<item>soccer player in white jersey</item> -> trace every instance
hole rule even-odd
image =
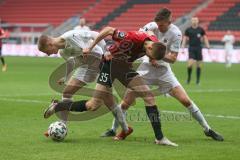
[[[232,60],[233,47],[234,41],[235,43],[235,38],[233,34],[232,34],[230,30],[229,29],[222,39],[222,42],[226,43],[225,44],[225,60],[226,66],[227,68],[231,67],[232,62],[231,58]]]
[[[83,59],[82,54],[82,49],[88,47],[93,40],[97,37],[98,33],[94,31],[78,30],[71,30],[56,38],[44,35],[40,36],[38,43],[38,49],[48,55],[56,54],[59,53],[66,61],[66,70],[65,77],[58,80],[57,84],[62,85],[67,83],[63,90],[62,97],[62,101],[67,102],[72,100],[72,96],[81,88],[88,83],[94,82],[99,72],[98,67],[100,63],[104,48],[106,44],[104,40],[98,43],[93,50],[92,54],[94,57],[95,61],[94,65],[87,62],[92,63],[88,58]],[[67,121],[67,117],[68,113],[67,111],[63,111],[60,116],[64,123],[68,122]],[[70,73],[74,70],[75,66],[80,66],[74,71],[73,75],[69,78]],[[52,103],[56,102],[55,99]]]
[[[49,55],[56,54],[58,53],[66,60],[67,64],[66,76],[58,81],[59,84],[63,84],[68,78],[69,73],[73,70],[73,66],[77,63],[81,63],[83,60],[82,53],[82,49],[88,47],[92,41],[99,33],[94,31],[78,30],[72,30],[65,33],[59,37],[55,38],[49,36],[43,35],[39,38],[38,45],[39,50]],[[67,84],[63,91],[62,100],[65,101],[71,101],[73,94],[87,83],[93,82],[98,74],[98,70],[92,70],[85,66],[77,68],[73,75],[67,83]],[[99,59],[95,65],[96,69],[100,63],[104,48],[105,48],[105,41],[103,40],[93,49],[93,53],[95,57]],[[88,66],[87,59],[84,61]],[[92,67],[92,65],[88,65],[90,66]]]
[[[178,27],[171,23],[171,11],[166,8],[162,8],[156,15],[154,22],[150,22],[140,29],[142,31],[153,31],[160,41],[164,43],[167,47],[166,55],[163,60],[158,61],[150,60],[146,56],[146,60],[139,66],[138,70],[139,72],[149,85],[158,85],[159,91],[163,94],[169,94],[176,99],[190,111],[195,120],[197,120],[204,130],[205,135],[211,137],[215,140],[219,141],[223,141],[223,137],[217,133],[212,130],[205,119],[197,105],[191,100],[184,89],[178,81],[171,69],[169,63],[173,63],[176,61],[180,46],[182,38],[182,34]],[[128,109],[135,100],[135,96],[133,92],[129,91],[125,96],[125,97],[121,104],[121,107],[124,113]],[[118,127],[118,123],[115,119],[113,122],[112,128],[108,130],[102,134],[103,137],[114,136]]]

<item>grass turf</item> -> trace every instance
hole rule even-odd
[[[0,71],[0,144],[0,160],[9,160],[16,159],[20,160],[31,159],[39,160],[48,159],[68,160],[73,159],[130,159],[134,160],[141,159],[185,159],[183,160],[214,159],[218,160],[225,159],[238,159],[240,156],[240,138],[238,137],[240,132],[240,105],[240,73],[239,75],[240,65],[233,65],[231,69],[226,69],[223,64],[212,64],[208,63],[204,64],[200,86],[194,85],[195,73],[193,73],[193,80],[191,85],[184,85],[186,74],[186,63],[175,63],[172,67],[177,77],[192,98],[204,114],[219,115],[226,116],[221,118],[214,116],[206,117],[210,125],[225,137],[225,142],[216,142],[204,136],[201,127],[189,116],[180,115],[177,120],[178,113],[173,113],[163,112],[162,117],[163,129],[166,136],[173,141],[180,145],[176,148],[153,145],[154,136],[150,124],[144,117],[144,109],[142,101],[138,100],[136,105],[130,110],[128,118],[129,122],[134,128],[134,133],[124,141],[120,142],[115,142],[110,138],[100,138],[99,135],[111,126],[112,115],[108,114],[98,118],[89,121],[79,122],[71,122],[68,127],[69,131],[65,141],[58,143],[52,141],[44,137],[43,133],[51,122],[55,121],[56,117],[44,120],[42,114],[44,109],[52,97],[60,98],[60,95],[51,90],[48,84],[48,78],[51,73],[62,61],[62,59],[50,58],[5,57],[8,64],[8,71],[4,73]],[[163,111],[168,111],[187,112],[185,108],[173,98],[166,98],[162,96],[157,98],[159,108]],[[227,116],[235,116],[232,118]]]

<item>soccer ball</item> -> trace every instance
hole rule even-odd
[[[50,125],[48,129],[48,133],[52,140],[56,141],[60,141],[64,140],[64,139],[67,135],[67,129],[66,125],[62,122],[56,121],[58,122],[55,122],[51,124]]]

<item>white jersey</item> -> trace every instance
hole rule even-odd
[[[172,24],[170,25],[168,30],[164,33],[161,33],[158,28],[157,24],[155,22],[151,22],[147,24],[142,28],[141,27],[140,31],[152,31],[156,35],[160,42],[164,43],[166,45],[167,49],[167,53],[172,51],[173,52],[179,52],[182,38],[182,34],[178,27],[176,25]],[[158,61],[159,65],[164,65],[162,66],[170,67],[169,63],[162,61],[164,60],[159,60],[161,61]],[[143,62],[149,62],[149,58],[145,56]]]
[[[61,38],[65,39],[66,43],[65,48],[59,50],[60,55],[66,60],[70,58],[71,57],[75,57],[81,55],[82,55],[82,49],[84,48],[88,48],[94,39],[97,37],[98,33],[98,32],[93,31],[81,30],[73,30],[69,31],[60,36]],[[106,44],[104,40],[102,40],[94,47],[92,51],[101,55],[104,53],[105,47]]]
[[[235,39],[233,35],[225,35],[222,40],[225,44],[225,49],[233,49],[233,44]]]

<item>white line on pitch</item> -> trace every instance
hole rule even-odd
[[[35,93],[29,94],[31,93],[27,94],[6,94],[0,95],[0,97],[23,97],[27,96],[25,97],[30,96],[53,96],[62,95],[59,93],[41,93],[33,94]]]
[[[40,104],[44,103],[48,103],[50,102],[37,100],[22,99],[17,99],[13,98],[15,99],[11,98],[0,98],[0,101],[6,101],[17,102],[32,103],[42,103]]]
[[[239,92],[240,90],[240,89],[198,89],[196,90],[187,90],[187,92],[196,93],[212,93],[227,92]]]
[[[229,92],[240,92],[240,89],[199,89],[195,90],[187,90],[187,92],[192,93],[214,93]],[[31,93],[33,94],[5,94],[1,95],[0,93],[0,97],[17,97],[32,96],[57,96],[62,94],[60,93],[35,93],[37,94]]]
[[[34,100],[24,99],[20,99],[4,98],[0,98],[0,101],[7,101],[16,102],[31,103],[42,103],[40,104],[46,103],[50,103],[47,101]],[[219,118],[228,119],[240,119],[240,116],[236,116],[222,115],[206,114],[204,114],[204,116],[209,117]],[[187,115],[190,113],[185,112],[173,111],[163,110],[160,112],[167,113],[179,114],[184,115],[182,114],[186,115],[187,113]],[[130,108],[130,110],[142,110],[144,109],[134,108]]]

